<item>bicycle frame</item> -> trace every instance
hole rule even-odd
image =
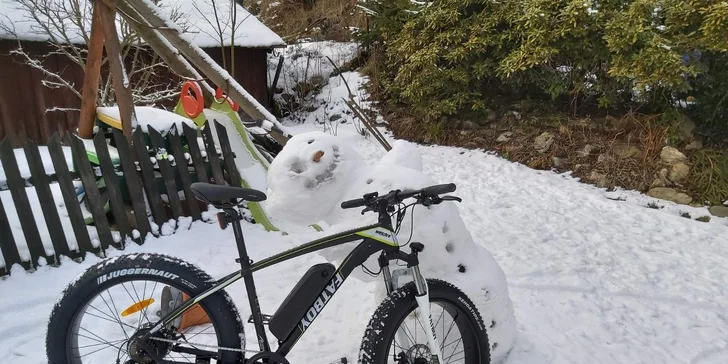
[[[328,297],[322,304],[314,305],[298,320],[297,326],[286,339],[280,340],[276,353],[285,357],[318,316],[323,309],[354,269],[365,262],[371,256],[383,250],[390,260],[399,259],[416,264],[417,259],[400,251],[396,235],[393,231],[389,215],[380,213],[379,223],[343,232],[312,241],[256,262],[252,262],[248,256],[239,218],[233,219],[232,223],[240,258],[241,269],[218,280],[214,286],[200,294],[191,298],[182,305],[166,315],[153,327],[147,335],[151,335],[171,323],[187,310],[207,297],[229,286],[242,278],[245,283],[259,346],[261,351],[270,351],[270,346],[264,326],[263,319],[253,278],[253,273],[282,262],[327,248],[362,240],[348,255],[334,273],[328,285],[336,288],[335,292],[328,294],[326,286],[317,297]],[[239,214],[234,209],[226,209],[227,214]],[[384,264],[380,259],[380,266]]]

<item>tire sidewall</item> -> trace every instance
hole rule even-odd
[[[381,304],[370,322],[362,344],[359,359],[359,363],[386,363],[391,340],[399,324],[412,309],[418,307],[415,299],[416,289],[413,283],[408,283],[392,293],[387,301]],[[480,344],[480,364],[490,364],[490,351],[487,330],[475,305],[464,293],[451,284],[440,280],[427,279],[430,301],[446,301],[467,315]],[[377,331],[374,321],[383,316],[388,319],[388,323],[381,325],[381,332],[377,335],[371,335]],[[374,347],[368,346],[367,343],[375,343]],[[377,341],[377,336],[383,340]]]
[[[169,285],[181,288],[193,295],[200,294],[211,286],[212,278],[202,271],[175,258],[149,254],[141,259],[135,254],[105,260],[91,267],[74,282],[68,285],[51,312],[46,340],[48,361],[52,364],[66,363],[68,343],[71,326],[90,300],[112,286],[135,280],[146,280],[159,282],[161,287]],[[205,310],[218,333],[220,346],[244,349],[243,327],[235,306],[224,291],[219,291],[199,303]],[[223,363],[233,363],[242,357],[239,353],[223,352]]]

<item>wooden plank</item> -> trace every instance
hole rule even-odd
[[[140,239],[137,240],[138,243],[143,243],[144,238],[151,230],[147,214],[146,205],[144,201],[144,194],[139,176],[136,168],[134,154],[130,152],[129,141],[117,128],[112,131],[121,162],[122,168],[131,199],[134,212],[137,222],[136,226],[140,233]]]
[[[82,91],[81,111],[79,119],[78,132],[82,138],[89,139],[93,136],[93,129],[96,113],[96,107],[101,67],[103,58],[104,38],[99,9],[99,6],[94,5],[93,10],[89,48]]]
[[[143,181],[143,185],[155,223],[160,227],[166,220],[166,215],[164,211],[160,193],[157,187],[154,174],[154,170],[144,139],[144,135],[141,128],[137,128],[133,135],[133,144],[137,154],[137,158],[141,171]],[[158,232],[153,231],[156,236]]]
[[[68,244],[58,212],[56,203],[50,188],[50,180],[47,175],[44,166],[43,161],[36,144],[29,140],[24,147],[26,157],[32,176],[32,181],[38,197],[46,224],[54,249],[55,255],[48,258],[52,259],[48,264],[58,264],[60,261],[60,255],[64,255],[68,256],[69,252]]]
[[[51,138],[48,147],[49,151],[54,167],[56,178],[59,184],[64,201],[65,206],[74,232],[78,248],[78,252],[69,252],[69,256],[74,259],[78,258],[83,256],[85,252],[91,252],[95,254],[99,254],[99,249],[92,246],[91,241],[82,211],[76,195],[75,188],[65,157],[61,144],[59,134],[55,133]]]
[[[115,0],[107,0],[106,2],[100,1],[94,2],[94,6],[99,12],[103,29],[106,53],[107,53],[111,72],[115,98],[118,105],[122,127],[125,136],[131,137],[132,133],[132,125],[136,123],[136,118],[130,86],[130,83],[123,64],[121,48],[117,32],[115,19],[116,11]]]
[[[5,264],[5,270],[8,274],[13,264],[20,264],[22,263],[7,216],[3,204],[2,199],[0,199],[0,251],[2,253]]]
[[[73,153],[73,158],[81,178],[94,220],[94,224],[98,233],[99,241],[102,252],[104,254],[109,245],[114,243],[109,224],[104,209],[105,204],[102,200],[100,194],[96,181],[94,171],[87,156],[85,147],[81,139],[70,133],[68,137]]]
[[[196,198],[190,188],[192,181],[189,172],[189,163],[185,157],[182,147],[179,134],[175,126],[171,129],[169,135],[170,146],[175,159],[185,195],[185,196],[190,213],[194,220],[201,220],[201,213],[199,205]],[[197,141],[194,139],[193,143]]]
[[[114,242],[110,243],[117,249],[123,249],[126,237],[131,236],[131,231],[128,221],[116,172],[108,150],[108,146],[105,137],[103,133],[98,133],[94,138],[94,144],[96,148],[96,152],[98,157],[102,175],[104,179],[109,198],[109,202],[116,226],[121,236],[121,242]]]
[[[124,0],[128,4],[142,14],[151,26],[159,28],[161,32],[173,47],[187,57],[189,61],[217,86],[226,89],[231,99],[239,104],[242,110],[255,119],[265,119],[275,123],[276,118],[258,102],[232,77],[227,73],[220,72],[220,66],[199,47],[183,39],[176,31],[177,27],[171,27],[158,15],[158,11],[145,0]],[[285,145],[287,141],[291,136],[276,125],[274,125],[270,133],[281,145]],[[168,46],[161,49],[154,49],[158,53],[169,51]]]
[[[208,160],[213,174],[213,182],[220,185],[224,185],[225,183],[220,162],[217,153],[215,146],[214,138],[213,138],[209,121],[204,124],[202,131],[203,137]]]
[[[120,11],[119,13],[127,22],[130,27],[143,38],[146,43],[157,53],[171,70],[178,75],[186,79],[193,80],[200,83],[206,105],[213,101],[214,90],[212,88],[199,73],[176,49],[167,47],[167,44],[158,31],[146,25],[147,23],[139,13],[125,2],[121,1],[116,4]]]
[[[228,134],[226,128],[222,125],[216,120],[214,120],[215,126],[220,144],[224,160],[226,170],[230,178],[229,183],[234,186],[240,186],[241,178],[236,167],[234,159],[235,158],[230,145]]]
[[[191,158],[193,162],[197,176],[198,182],[211,182],[207,175],[204,162],[198,142],[198,131],[200,130],[191,127],[186,124],[183,124],[183,128],[187,141],[190,152]]]
[[[175,220],[179,218],[182,214],[181,208],[181,204],[176,185],[174,172],[168,157],[170,155],[167,150],[163,138],[159,132],[150,126],[148,129],[148,133],[152,142],[152,144],[156,151],[156,157],[159,168],[165,183],[168,200],[171,207],[172,213]]]
[[[6,177],[9,191],[10,190],[14,205],[17,212],[31,258],[31,266],[36,267],[38,263],[38,258],[46,256],[40,235],[26,191],[26,186],[25,181],[21,176],[17,163],[14,152],[9,140],[5,139],[0,145],[0,158]]]

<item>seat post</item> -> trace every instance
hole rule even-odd
[[[255,285],[252,273],[243,273],[243,279],[245,283],[250,306],[259,345],[261,351],[270,351],[270,347],[265,330],[259,302]],[[232,208],[224,209],[227,215],[231,217],[231,221],[235,237],[240,259],[241,271],[245,272],[251,267],[251,261],[248,255],[240,222],[243,218],[238,211]]]
[[[226,208],[225,212],[229,219],[232,225],[240,260],[241,268],[246,271],[250,266],[250,259],[248,255],[240,222],[242,218],[239,212],[232,208]]]

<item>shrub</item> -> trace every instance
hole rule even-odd
[[[438,120],[452,115],[479,114],[504,103],[525,99],[540,100],[568,110],[638,110],[644,112],[661,112],[674,107],[687,96],[695,98],[694,112],[712,110],[716,119],[724,120],[728,81],[724,74],[728,60],[728,5],[722,0],[543,0],[438,0],[414,11],[398,1],[389,2],[391,8],[371,14],[371,24],[378,24],[367,35],[371,44],[383,44],[388,72],[383,75],[388,96],[411,105],[416,113],[427,120]]]

